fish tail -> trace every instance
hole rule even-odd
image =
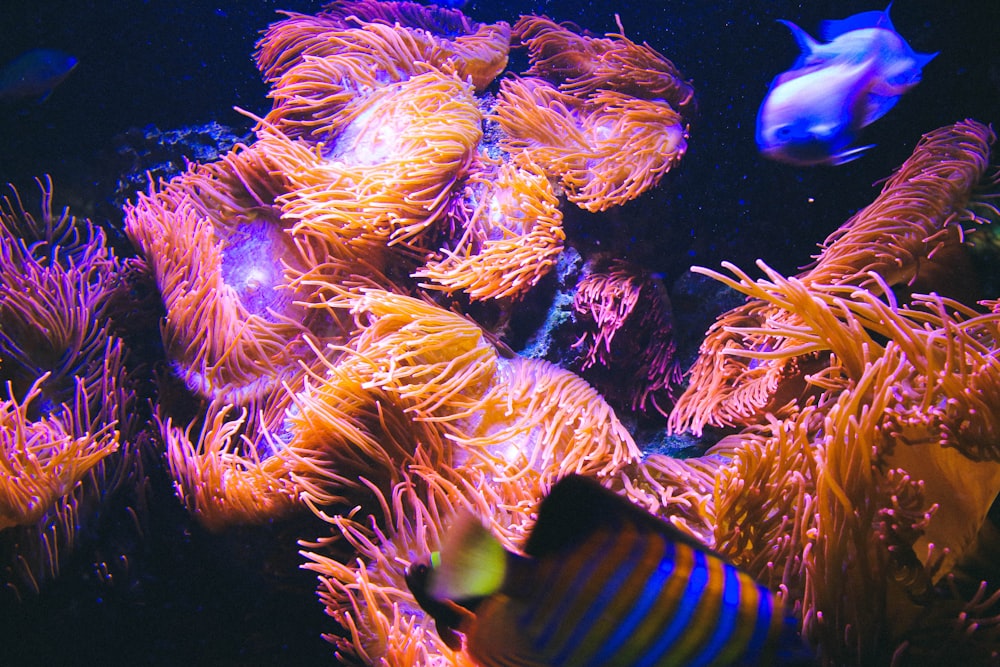
[[[500,543],[473,514],[466,512],[456,516],[443,541],[438,563],[434,567],[429,586],[429,592],[437,600],[445,599],[458,601],[487,596],[499,591],[505,580],[507,565],[507,553]]]

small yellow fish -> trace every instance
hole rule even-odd
[[[770,591],[690,537],[587,478],[571,475],[558,482],[539,507],[537,521],[521,555],[506,551],[473,516],[460,517],[447,534],[440,553],[410,567],[405,577],[416,600],[435,620],[440,637],[455,650],[462,645],[457,633],[465,633],[467,652],[480,664],[491,667],[532,666],[596,667],[600,665],[633,666],[762,664],[766,665],[813,659],[799,639],[794,626]]]
[[[886,114],[904,93],[920,82],[923,68],[938,54],[917,54],[896,31],[889,17],[890,4],[887,10],[863,12],[842,20],[824,22],[820,33],[828,43],[820,43],[792,22],[782,21],[792,32],[802,52],[792,69],[775,78],[760,108],[757,119],[756,139],[761,152],[769,158],[797,165],[842,164],[857,158],[871,146],[853,147],[861,129]]]

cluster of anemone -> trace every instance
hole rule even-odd
[[[52,210],[52,183],[39,181],[42,197],[39,213],[28,212],[15,190],[0,202],[0,352],[0,524],[0,580],[6,593],[19,598],[37,593],[43,583],[59,574],[60,564],[74,549],[77,535],[133,477],[138,461],[136,399],[126,362],[127,351],[112,322],[113,296],[126,270],[107,245],[104,232],[90,221]]]
[[[328,529],[302,538],[303,554],[319,581],[319,598],[336,625],[327,635],[340,659],[371,664],[469,664],[470,657],[440,638],[403,583],[406,566],[439,547],[450,515],[462,508],[481,516],[506,547],[522,545],[539,499],[566,473],[588,474],[688,532],[778,592],[801,621],[802,635],[831,665],[935,659],[944,645],[956,657],[980,660],[1000,653],[994,591],[950,586],[977,549],[987,511],[1000,489],[1000,302],[964,302],[940,273],[962,254],[968,228],[998,216],[992,130],[969,120],[928,134],[876,199],[827,240],[809,271],[785,278],[761,263],[761,280],[727,264],[730,276],[699,268],[749,298],[710,328],[685,390],[670,410],[669,429],[699,434],[707,425],[731,430],[702,456],[685,460],[642,452],[606,398],[580,376],[552,363],[515,354],[470,313],[511,309],[555,267],[567,241],[561,224],[564,201],[593,213],[624,204],[656,186],[684,155],[694,90],[668,58],[617,33],[597,38],[541,17],[524,16],[513,26],[472,22],[459,11],[406,2],[334,2],[316,15],[288,14],[265,33],[255,55],[274,104],[257,122],[255,141],[152,187],[126,207],[126,232],[143,256],[127,268],[147,270],[163,299],[162,341],[170,371],[200,407],[192,420],[162,391],[153,418],[178,495],[198,521],[213,531],[312,511]],[[109,298],[126,271],[93,224],[53,214],[46,187],[41,217],[31,217],[15,198],[0,209],[4,273],[0,277],[0,435],[0,526],[7,588],[25,589],[54,574],[80,517],[128,479],[136,457],[135,403]],[[670,330],[669,306],[655,277],[623,261],[600,258],[588,264],[570,307],[583,327],[576,343],[584,373],[600,367],[631,377],[627,406],[667,412],[678,369],[669,337],[653,335],[640,358],[621,353],[620,342]],[[527,51],[529,70],[501,77],[512,46]]]
[[[609,480],[624,465],[638,463],[640,450],[602,395],[577,375],[548,362],[518,356],[462,311],[480,301],[507,312],[552,270],[565,246],[562,208],[567,200],[595,212],[619,205],[654,187],[684,154],[693,91],[669,59],[618,34],[596,39],[543,20],[481,25],[452,10],[407,2],[334,2],[316,15],[290,14],[266,30],[256,54],[258,66],[271,87],[272,109],[257,120],[255,141],[152,187],[126,207],[126,232],[144,257],[162,297],[164,350],[172,373],[203,406],[192,422],[161,396],[155,418],[177,492],[193,515],[209,530],[267,521],[309,510],[329,523],[331,533],[306,540],[308,564],[320,577],[320,598],[339,627],[329,635],[340,657],[372,663],[427,664],[465,659],[441,642],[402,584],[405,566],[437,545],[450,509],[468,506],[489,521],[510,547],[527,532],[536,501],[563,475],[579,472]],[[589,75],[550,58],[553,38],[577,53],[578,65],[599,56],[604,64]],[[501,78],[511,46],[527,48],[531,68],[524,78]],[[664,368],[657,367],[645,383],[662,390]]]
[[[796,277],[783,277],[760,262],[766,277],[755,280],[733,265],[724,265],[733,276],[696,268],[749,297],[746,304],[720,316],[707,335],[685,391],[670,418],[671,428],[700,431],[706,425],[738,428],[700,458],[678,461],[651,456],[627,482],[647,504],[663,502],[666,514],[771,587],[781,590],[802,617],[802,634],[833,664],[945,659],[942,650],[978,663],[997,655],[996,596],[986,583],[963,592],[952,583],[963,577],[963,563],[975,558],[980,532],[1000,487],[1000,363],[1000,319],[990,303],[964,303],[937,293],[948,289],[933,265],[960,250],[965,230],[996,215],[997,171],[990,166],[991,128],[966,120],[925,135],[905,164],[887,181],[880,195],[829,238],[812,267]],[[675,497],[662,488],[685,485],[691,493]]]

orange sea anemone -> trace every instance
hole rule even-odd
[[[260,405],[238,409],[212,402],[203,418],[183,429],[174,426],[169,418],[161,420],[160,427],[170,468],[178,495],[195,518],[209,530],[219,530],[234,525],[253,525],[284,517],[302,507],[298,497],[300,489],[294,480],[293,469],[284,450],[291,436],[287,412],[291,398],[282,390]],[[198,435],[192,435],[196,426]]]
[[[607,397],[619,391],[619,397],[635,411],[644,411],[651,406],[666,416],[673,396],[673,387],[680,382],[681,372],[676,356],[671,308],[667,290],[658,279],[622,260],[614,259],[595,263],[585,268],[586,274],[577,285],[573,306],[584,332],[574,345],[583,355],[581,371],[601,388]]]
[[[400,253],[410,245],[417,245],[420,234],[442,216],[453,188],[472,160],[481,136],[481,115],[469,86],[452,76],[433,71],[381,88],[365,99],[364,111],[329,144],[313,145],[265,128],[257,145],[289,182],[289,192],[279,197],[282,213],[296,237],[315,238],[320,242],[353,245],[356,254],[377,257],[387,244],[400,244]]]
[[[715,548],[773,587],[782,587],[802,610],[805,634],[834,662],[862,663],[886,659],[905,642],[906,650],[931,650],[921,638],[923,618],[941,617],[944,625],[950,603],[931,588],[971,546],[1000,487],[1000,365],[996,357],[1000,320],[939,296],[914,296],[911,306],[904,306],[852,286],[824,286],[779,276],[762,265],[769,279],[755,281],[729,265],[737,280],[709,273],[751,297],[797,315],[794,324],[771,323],[771,331],[799,353],[822,351],[830,363],[805,379],[814,389],[813,399],[789,406],[782,420],[771,416],[708,451],[708,456],[725,458],[717,467],[712,510]],[[987,631],[966,645],[967,650],[997,650]],[[733,334],[751,335],[760,328],[752,326]]]
[[[476,89],[483,90],[506,67],[510,30],[506,23],[483,24],[472,21],[458,10],[409,2],[378,2],[369,0],[331,2],[315,16],[286,12],[289,18],[271,25],[257,46],[256,60],[259,68],[268,80],[275,80],[293,67],[311,58],[323,58],[340,54],[353,48],[374,51],[366,43],[366,39],[347,31],[374,27],[385,36],[381,48],[389,53],[404,46],[414,50],[405,53],[408,58],[391,58],[401,68],[412,67],[415,62],[425,62],[436,68],[450,64],[463,80],[470,76]],[[380,30],[382,26],[394,29],[395,38]]]
[[[527,510],[492,505],[475,487],[442,476],[430,466],[415,464],[387,492],[377,491],[378,507],[371,517],[360,515],[326,517],[335,530],[335,536],[310,544],[304,553],[310,561],[305,566],[319,574],[320,598],[330,616],[336,620],[342,629],[325,637],[335,645],[337,658],[372,665],[471,665],[476,664],[462,651],[453,650],[442,641],[432,620],[415,602],[403,579],[407,567],[419,558],[439,549],[447,522],[460,507],[475,512],[491,521],[496,533],[507,546],[513,546],[509,538],[510,526],[523,525]],[[347,562],[323,554],[336,545],[349,547],[358,557]]]
[[[0,466],[4,473],[4,481],[0,488],[0,529],[35,524],[73,489],[98,462],[119,448],[118,433],[110,423],[94,433],[86,432],[79,435],[75,417],[67,410],[58,410],[53,415],[33,420],[28,415],[38,412],[42,386],[50,377],[46,373],[28,390],[23,400],[11,399],[0,402]]]
[[[78,220],[67,212],[53,213],[51,182],[40,182],[42,201],[40,216],[27,213],[16,192],[0,202],[0,373],[5,383],[0,389],[0,544],[5,562],[1,576],[7,590],[18,596],[23,591],[38,592],[41,582],[58,574],[60,558],[74,547],[76,531],[91,519],[98,506],[111,497],[128,478],[137,460],[135,398],[125,364],[122,340],[111,334],[106,306],[120,265],[105,244],[104,234],[87,220]]]
[[[666,102],[642,99],[612,90],[600,90],[584,99],[560,91],[539,78],[513,78],[502,81],[498,102],[496,119],[506,134],[501,144],[519,164],[536,164],[561,183],[569,200],[589,211],[600,211],[625,203],[658,184],[663,175],[677,164],[686,150],[687,132],[680,115]]]
[[[367,289],[358,294],[345,291],[330,308],[350,308],[361,329],[348,345],[315,349],[324,366],[311,373],[303,390],[295,394],[287,449],[303,501],[336,529],[332,538],[318,539],[306,552],[322,581],[321,599],[344,630],[329,637],[341,653],[369,662],[418,659],[432,661],[461,660],[437,638],[401,582],[405,564],[434,544],[448,508],[465,504],[495,522],[504,539],[515,540],[529,523],[531,509],[557,479],[571,471],[611,478],[624,465],[638,461],[639,451],[611,409],[592,388],[573,374],[545,362],[500,355],[475,323],[428,302],[383,290]]]
[[[973,121],[965,121],[931,132],[919,142],[910,158],[886,183],[876,200],[851,218],[827,240],[813,267],[798,276],[804,284],[861,286],[879,295],[887,290],[904,291],[920,288],[948,291],[949,284],[936,277],[935,264],[961,248],[964,227],[984,221],[992,209],[990,195],[998,190],[994,172],[989,169],[989,154],[995,136],[989,127]],[[818,371],[829,362],[823,353],[801,349],[774,330],[796,323],[796,312],[752,299],[744,305],[720,316],[705,337],[700,355],[690,372],[690,383],[670,417],[670,428],[698,433],[707,424],[719,426],[753,424],[764,412],[779,412],[789,401],[805,399],[805,375]]]
[[[637,45],[621,33],[608,35],[603,39],[581,34],[571,24],[558,24],[545,17],[535,16],[522,16],[513,28],[513,42],[527,47],[531,66],[525,75],[543,78],[559,87],[562,92],[585,98],[602,90],[614,91],[646,100],[662,99],[682,115],[689,115],[694,106],[694,90],[672,62],[646,44]]]
[[[368,323],[354,345],[367,384],[397,397],[413,420],[433,422],[442,429],[452,448],[453,467],[464,470],[481,466],[495,472],[497,484],[527,475],[536,479],[542,491],[561,476],[571,472],[604,476],[639,456],[633,440],[607,403],[582,379],[547,362],[498,353],[485,339],[479,327],[464,318],[417,299],[369,289],[353,305],[355,312],[368,318]]]
[[[462,81],[468,80],[476,90],[483,90],[506,66],[510,30],[506,23],[488,25],[471,22],[456,10],[422,6],[413,2],[335,2],[316,16],[292,14],[288,20],[274,24],[258,46],[257,63],[274,85],[271,94],[276,103],[264,121],[291,136],[327,142],[362,113],[366,98],[380,88],[432,70],[455,74]]]
[[[175,372],[196,393],[218,401],[240,403],[264,397],[298,369],[298,361],[309,350],[302,337],[311,334],[321,337],[337,334],[337,327],[295,301],[308,301],[308,295],[298,293],[287,284],[285,270],[307,271],[302,255],[288,233],[274,200],[283,187],[256,149],[238,148],[218,162],[205,166],[192,165],[186,173],[126,206],[126,231],[143,253],[154,276],[167,312],[162,330],[167,356]]]
[[[448,248],[440,250],[436,257],[415,272],[413,276],[427,280],[420,285],[431,290],[461,291],[473,300],[515,298],[522,296],[551,270],[563,248],[562,215],[558,206],[558,200],[548,180],[537,167],[522,168],[509,163],[501,163],[476,172],[466,181],[464,195],[452,210],[451,217],[461,224],[460,237]]]

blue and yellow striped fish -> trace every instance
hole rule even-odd
[[[521,556],[505,551],[474,517],[459,518],[447,535],[440,554],[410,567],[406,580],[418,603],[435,619],[440,637],[455,649],[462,644],[455,631],[465,633],[468,653],[481,664],[492,667],[533,666],[564,666],[763,665],[812,662],[794,627],[770,591],[687,535],[589,479],[572,475],[558,482],[539,507],[538,519]]]

